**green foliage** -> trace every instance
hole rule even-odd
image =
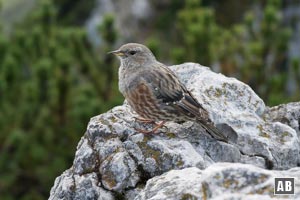
[[[239,41],[241,51],[237,54],[244,61],[239,65],[242,72],[239,76],[242,80],[250,84],[250,85],[269,105],[273,105],[283,101],[285,95],[286,97],[285,90],[287,79],[287,70],[282,68],[287,59],[286,53],[288,49],[288,44],[291,34],[291,30],[282,26],[281,23],[281,19],[278,1],[268,1],[268,3],[265,7],[263,13],[263,18],[261,19],[259,27],[254,28],[259,20],[254,18],[253,14],[249,13],[243,26],[245,31],[243,40]]]
[[[240,24],[235,24],[226,29],[217,24],[215,20],[215,14],[213,8],[201,6],[201,1],[194,0],[190,0],[185,2],[185,7],[178,13],[176,21],[179,36],[181,43],[175,43],[172,54],[172,59],[176,62],[188,61],[192,61],[200,63],[204,65],[211,66],[217,63],[220,67],[222,73],[232,76],[234,76],[247,83],[266,101],[268,105],[273,105],[290,100],[286,98],[286,84],[288,80],[288,70],[283,67],[287,60],[288,43],[292,33],[290,28],[284,27],[281,23],[281,12],[280,14],[281,1],[277,0],[268,0],[264,8],[262,19],[258,18],[250,11],[245,14],[244,21]]]
[[[212,61],[211,54],[211,45],[214,39],[218,36],[219,32],[218,27],[215,21],[214,13],[213,9],[200,6],[200,1],[194,0],[186,1],[186,7],[180,11],[179,10],[177,21],[177,27],[181,34],[180,35],[182,43],[179,47],[177,47],[173,53],[173,55],[179,52],[178,48],[182,48],[189,53],[185,56],[187,56],[188,60],[208,65]]]
[[[86,20],[90,15],[91,10],[95,7],[96,1],[92,0],[87,0],[89,1],[83,0],[75,0],[77,1],[71,0],[52,0],[52,1],[57,8],[57,18],[60,19],[60,23],[65,25],[72,24],[76,24],[83,25],[86,21]]]
[[[49,192],[55,178],[64,170],[71,166],[77,144],[85,129],[89,118],[105,111],[117,104],[123,101],[116,87],[117,78],[116,65],[106,54],[107,49],[112,49],[117,37],[114,27],[114,19],[111,15],[103,24],[104,28],[100,30],[106,42],[104,47],[95,51],[87,40],[86,32],[83,28],[68,26],[62,26],[56,23],[57,19],[56,9],[51,1],[43,0],[35,11],[21,24],[15,28],[14,35],[8,38],[0,31],[0,153],[0,193],[1,199],[44,199],[49,196]]]

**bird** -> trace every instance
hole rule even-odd
[[[214,125],[207,110],[203,107],[193,95],[179,79],[175,73],[167,66],[159,62],[149,48],[144,45],[137,43],[128,43],[123,45],[118,49],[107,53],[116,55],[120,61],[120,65],[118,73],[119,82],[118,82],[119,90],[125,98],[132,109],[141,117],[140,121],[147,123],[155,122],[156,127],[149,131],[139,130],[143,133],[153,133],[164,125],[168,121],[180,122],[187,121],[193,121],[199,123],[214,139],[226,142],[228,141],[227,137],[222,134]]]

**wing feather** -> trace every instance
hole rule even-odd
[[[211,136],[219,140],[227,142],[227,138],[215,128],[212,122],[209,117],[209,114],[195,98],[180,81],[174,73],[168,68],[162,64],[158,68],[157,66],[149,67],[149,71],[144,73],[141,77],[144,80],[140,82],[142,82],[148,86],[153,93],[158,103],[162,104],[169,109],[173,109],[175,112],[179,112],[184,115],[188,118],[193,119],[199,123],[204,129],[206,129]]]

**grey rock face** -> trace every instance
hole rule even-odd
[[[193,167],[180,170],[172,170],[160,176],[155,177],[147,181],[147,183],[143,191],[139,193],[135,200],[159,200],[163,199],[167,200],[178,199],[223,199],[271,199],[274,195],[274,177],[295,177],[295,195],[286,195],[283,197],[290,199],[295,199],[300,197],[300,167],[285,171],[272,171],[266,170],[249,165],[234,163],[217,163],[203,170]]]
[[[295,103],[290,103],[285,105],[281,105],[266,109],[265,117],[270,121],[276,122],[280,122],[287,125],[291,127],[297,132],[298,138],[300,138],[300,102],[293,102]]]
[[[82,175],[78,175],[71,169],[64,172],[60,177],[56,178],[54,185],[51,190],[49,200],[59,200],[57,199],[66,200],[80,200],[84,199],[91,200],[95,199],[102,200],[106,200],[115,199],[111,192],[107,191],[102,188],[96,173],[91,173]]]
[[[299,166],[300,160],[299,125],[300,108],[299,103],[293,103],[270,108],[266,108],[265,104],[253,91],[250,87],[235,79],[211,72],[208,68],[192,63],[187,63],[171,67],[204,107],[208,110],[216,126],[230,138],[230,144],[217,141],[210,137],[198,124],[191,122],[177,123],[169,122],[155,134],[149,135],[139,133],[136,129],[151,129],[152,125],[141,123],[135,120],[136,115],[125,102],[123,106],[118,106],[107,112],[92,118],[89,123],[86,132],[79,142],[72,167],[57,178],[50,194],[50,199],[113,199],[120,196],[128,199],[176,199],[174,195],[186,195],[181,198],[197,198],[220,199],[220,195],[227,195],[225,199],[254,199],[258,197],[271,197],[271,178],[278,175],[295,176],[294,171],[299,172],[298,168],[280,173],[270,169],[285,170]],[[214,190],[218,190],[220,194],[212,194]],[[220,162],[229,162],[226,164],[215,164]],[[262,179],[260,184],[260,176],[268,178]],[[242,163],[251,165],[233,164],[235,163]],[[188,177],[193,177],[190,181]],[[172,193],[173,188],[176,193]]]

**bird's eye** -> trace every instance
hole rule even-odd
[[[134,50],[132,50],[130,51],[129,52],[130,55],[135,55],[136,53],[136,51]]]

